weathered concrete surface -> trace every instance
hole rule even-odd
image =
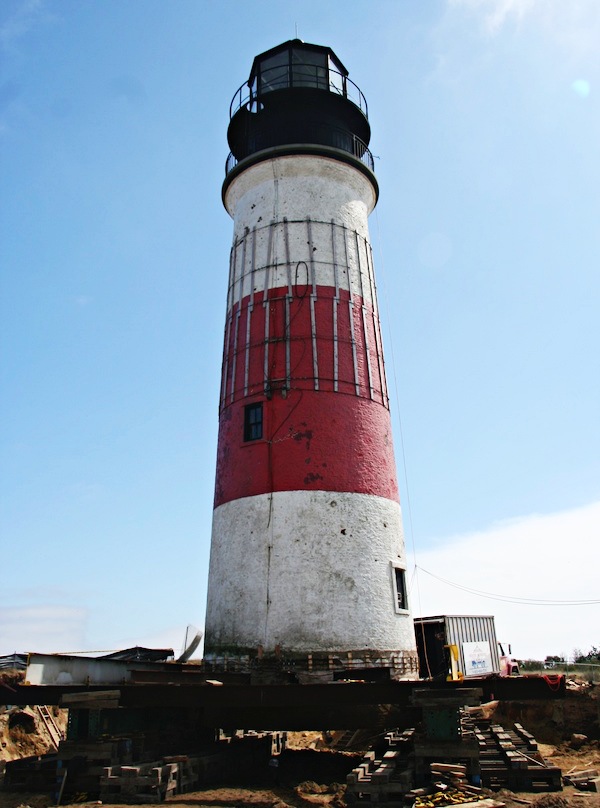
[[[245,498],[224,504],[215,510],[210,564],[206,643],[206,655],[231,652],[237,647],[253,651],[260,645],[268,652],[280,646],[282,655],[321,651],[336,652],[375,649],[394,652],[415,650],[414,630],[409,611],[398,611],[394,597],[393,564],[405,565],[399,504],[388,499],[362,494],[290,491]]]

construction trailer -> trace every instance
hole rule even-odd
[[[444,615],[415,618],[414,622],[421,677],[429,679],[445,679],[452,666],[452,654],[456,654],[457,670],[466,678],[483,676],[501,673],[501,661],[493,616],[463,615]]]

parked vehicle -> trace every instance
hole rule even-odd
[[[559,656],[554,655],[552,656],[547,656],[544,661],[543,666],[544,669],[553,669],[557,667],[557,665],[564,665],[565,659]]]
[[[507,653],[505,654],[502,643],[498,642],[498,646],[500,651],[500,676],[516,676],[520,675],[519,666],[518,661],[512,657],[511,645],[507,644]]]

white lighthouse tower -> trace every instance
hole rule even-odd
[[[220,404],[220,422],[206,622],[205,659],[208,664],[249,668],[268,658],[285,669],[306,670],[387,667],[395,678],[417,673],[414,628],[407,599],[406,564],[372,256],[367,219],[377,202],[378,188],[368,147],[370,132],[365,98],[331,49],[292,40],[255,57],[249,80],[233,97],[228,135],[230,149],[222,195],[225,207],[235,222],[229,274]]]

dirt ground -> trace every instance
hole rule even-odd
[[[50,738],[38,711],[35,707],[24,707],[26,708],[13,709],[0,714],[0,761],[9,761],[29,756],[42,755],[55,750]],[[61,731],[65,730],[69,711],[50,708],[56,723]],[[34,732],[28,729],[33,722]],[[24,722],[20,725],[15,723],[19,721]],[[10,723],[16,724],[11,728]]]

